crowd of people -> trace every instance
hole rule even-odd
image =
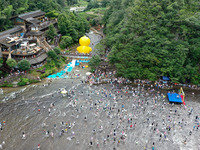
[[[186,106],[179,104],[169,103],[164,93],[162,93],[156,85],[146,80],[135,80],[133,85],[131,81],[123,78],[115,78],[113,72],[101,72],[89,75],[85,82],[82,80],[77,79],[76,81],[72,80],[72,85],[70,89],[66,87],[67,94],[62,94],[62,90],[60,88],[53,92],[40,97],[32,97],[30,101],[23,98],[23,102],[28,108],[35,108],[29,112],[30,116],[36,115],[32,120],[39,118],[44,121],[39,121],[36,127],[43,130],[41,132],[35,133],[42,142],[38,142],[36,145],[32,145],[36,150],[44,149],[48,149],[49,145],[44,142],[53,140],[63,143],[58,146],[66,145],[70,148],[77,146],[78,147],[84,147],[84,149],[111,149],[115,150],[120,149],[163,149],[174,149],[174,150],[183,148],[188,149],[200,149],[199,132],[200,115],[198,109],[198,105],[194,102],[186,100]],[[32,131],[26,130],[21,131],[20,139],[26,141],[33,137],[31,135]],[[9,141],[2,139],[2,142],[0,139],[0,149],[6,148]],[[2,134],[6,137],[4,130],[7,126],[4,121],[0,125]],[[52,84],[48,84],[43,87],[47,88]],[[20,124],[15,123],[21,130]],[[146,86],[147,83],[151,86]],[[106,84],[99,84],[101,83],[108,83]]]

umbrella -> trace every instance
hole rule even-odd
[[[68,92],[64,89],[60,92],[63,94],[67,94]]]
[[[87,72],[86,75],[88,75],[93,74],[91,72]]]

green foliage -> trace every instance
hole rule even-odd
[[[78,42],[78,39],[82,36],[87,32],[89,31],[89,24],[87,20],[85,15],[73,14],[75,13],[70,12],[67,12],[60,14],[58,18],[58,28],[60,32],[63,36],[68,36],[72,38],[72,42],[71,44],[75,42]]]
[[[20,78],[20,81],[16,84],[19,86],[23,86],[28,84],[40,82],[37,80],[25,78]]]
[[[14,59],[10,58],[11,59],[7,59],[6,63],[10,68],[14,68],[17,64],[17,63]]]
[[[3,65],[3,58],[0,58],[0,67],[4,66]]]
[[[48,58],[49,56],[52,60],[56,60],[57,59],[57,55],[55,51],[52,50],[48,51],[47,56],[48,54]]]
[[[78,0],[67,0],[67,4],[70,6],[78,3]]]
[[[29,79],[27,78],[22,78],[21,77],[20,82],[17,83],[18,86],[23,86],[29,83]]]
[[[6,81],[3,81],[5,82],[1,85],[0,86],[1,87],[12,87],[14,86]]]
[[[91,0],[88,4],[87,8],[85,9],[88,10],[89,10],[93,8],[99,8],[100,6],[97,0]]]
[[[40,77],[41,79],[46,77],[54,73],[55,71],[56,73],[56,69],[54,68],[52,69],[48,69],[50,70],[46,71],[46,73],[40,75]]]
[[[57,34],[56,30],[53,24],[50,24],[49,28],[46,32],[47,37],[51,38],[49,39],[54,39],[54,38]]]
[[[58,17],[59,15],[59,14],[56,10],[52,10],[54,11],[51,11],[45,14],[45,16],[47,16],[49,18],[54,19]]]
[[[110,0],[102,0],[101,3],[101,7],[105,7],[109,4]]]
[[[70,51],[68,50],[66,50],[65,53],[70,53]]]
[[[61,49],[57,47],[56,47],[53,49],[58,56],[61,52]]]
[[[100,56],[101,58],[105,53],[105,48],[103,42],[98,43],[95,47],[96,53],[96,54]]]
[[[92,72],[94,72],[95,69],[100,65],[101,61],[100,57],[97,55],[95,56],[94,56],[90,59],[89,66],[90,67]]]
[[[148,0],[139,1],[127,0],[111,0],[109,6],[110,6],[103,17],[103,21],[106,27],[104,31],[106,34],[105,45],[111,49],[108,58],[110,63],[115,65],[117,70],[117,75],[133,79],[137,78],[155,80],[160,76],[168,76],[175,82],[181,82],[190,81],[195,84],[200,83],[199,79],[200,41],[199,35],[200,23],[199,19],[200,17],[200,13],[198,13],[200,5],[197,0],[193,0],[185,2],[177,0],[172,1]]]
[[[57,11],[58,12],[64,10],[65,6],[66,8],[66,2],[67,4],[68,0],[30,0],[0,0],[0,31],[3,31],[9,28],[13,27],[13,25],[11,21],[10,20],[11,17],[22,13],[33,11],[40,9],[43,11],[48,12],[50,12],[46,14],[51,18],[56,18],[58,15]],[[69,3],[75,3],[78,1],[76,0],[70,0],[71,2]]]
[[[64,49],[71,44],[72,44],[72,38],[69,36],[62,36],[61,43],[60,41],[60,46],[63,50]]]
[[[29,61],[25,59],[21,60],[17,65],[19,68],[19,69],[24,71],[29,70],[31,65]]]

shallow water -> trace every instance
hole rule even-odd
[[[161,99],[157,101],[157,107],[153,110],[154,105],[152,99],[152,95],[148,96],[133,97],[129,93],[130,99],[121,89],[119,96],[116,98],[118,102],[114,101],[112,96],[108,97],[113,85],[108,85],[90,86],[86,84],[82,84],[81,80],[63,79],[53,81],[49,86],[40,85],[33,87],[31,87],[29,91],[25,91],[14,99],[1,104],[0,105],[0,121],[6,120],[6,124],[3,126],[3,130],[0,134],[0,142],[5,141],[5,149],[16,150],[35,149],[39,143],[41,145],[41,149],[55,150],[76,149],[97,149],[96,144],[99,140],[99,149],[113,149],[114,146],[118,149],[141,149],[146,145],[149,149],[154,141],[155,143],[155,148],[164,150],[169,148],[174,150],[181,149],[197,149],[199,141],[199,131],[193,131],[194,133],[189,137],[189,131],[193,128],[195,115],[199,115],[199,102],[195,101],[187,101],[187,99],[195,99],[188,94],[186,101],[187,108],[186,110],[180,105],[165,105],[164,110],[160,112],[160,108],[164,100],[168,103],[166,99]],[[176,108],[179,115],[170,114],[170,115],[177,124],[181,120],[187,121],[187,126],[185,126],[181,129],[177,125],[172,131],[167,134],[169,141],[165,141],[164,138],[159,141],[159,135],[151,131],[151,128],[146,121],[147,117],[149,118],[151,124],[154,120],[158,125],[160,130],[166,126],[162,125],[162,119],[168,116],[171,111],[170,109],[174,111]],[[67,130],[62,137],[59,137],[59,133],[62,128],[67,128],[61,124],[62,121],[69,124],[75,122],[75,126]],[[75,95],[71,94],[72,98],[64,97],[58,92],[59,88],[65,88],[69,91],[74,90]],[[116,129],[117,136],[115,144],[113,142],[112,135],[105,145],[103,141],[111,131],[113,136],[113,128]],[[121,124],[119,117],[116,116],[118,108],[120,110],[123,102],[126,112],[122,113],[123,118]],[[133,109],[132,107],[133,103],[136,107],[138,103],[138,98],[141,101],[146,99],[150,104]],[[124,145],[123,142],[117,144],[123,130],[127,135]],[[135,129],[130,129],[130,124],[127,123],[128,116],[133,118],[132,124],[136,123]],[[116,107],[113,111],[103,110],[104,107],[109,106],[113,107],[114,103]],[[54,133],[54,137],[45,137],[45,131],[49,131]],[[92,136],[94,145],[93,147],[88,145]],[[187,138],[187,146],[182,143],[185,135]],[[189,118],[188,116],[188,110],[193,108],[193,112]],[[26,139],[22,139],[22,131],[27,135]],[[103,127],[103,132],[98,131],[101,124]],[[97,103],[99,108],[98,113],[94,103]],[[73,131],[75,134],[75,138],[71,138]],[[51,107],[51,103],[56,104],[52,109]],[[96,129],[96,134],[93,133],[92,129]],[[73,102],[76,102],[76,107],[73,107]],[[85,116],[87,116],[87,121],[83,120]],[[43,123],[46,123],[47,127],[43,127]],[[143,112],[143,108],[146,108],[145,112]],[[106,98],[106,96],[104,92],[108,93]],[[108,117],[109,111],[111,117]],[[81,72],[83,75],[85,70]],[[41,112],[37,112],[39,108]],[[80,144],[76,144],[78,140]],[[50,117],[49,114],[49,107],[50,109]],[[56,123],[56,128],[53,127]]]

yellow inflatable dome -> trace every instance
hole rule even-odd
[[[91,49],[93,48],[89,47],[90,43],[90,39],[88,37],[84,36],[80,38],[79,41],[80,46],[78,48],[77,46],[77,51],[80,53],[89,53],[93,50]]]
[[[84,36],[79,39],[79,44],[82,46],[89,46],[90,44],[90,39],[88,37]]]
[[[78,52],[81,53],[90,53],[92,50],[92,48],[88,46],[79,46],[77,49]]]

